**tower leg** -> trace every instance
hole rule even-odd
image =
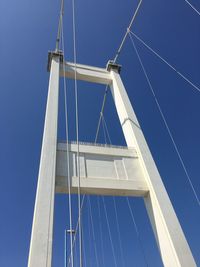
[[[180,225],[173,208],[154,161],[134,112],[125,89],[121,80],[120,76],[116,70],[111,69],[110,73],[112,79],[111,90],[126,141],[128,147],[133,147],[137,150],[140,162],[145,178],[149,191],[148,195],[145,199],[145,203],[149,216],[157,243],[163,263],[165,267],[195,267],[196,265],[191,252]]]
[[[49,84],[44,130],[41,155],[37,189],[35,205],[30,248],[29,254],[28,267],[51,267],[52,253],[53,227],[54,202],[55,186],[56,149],[57,145],[57,126],[58,106],[59,84],[59,63],[60,59],[59,56],[53,55],[51,62],[51,66]]]

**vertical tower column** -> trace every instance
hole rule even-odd
[[[41,154],[39,172],[37,189],[34,213],[30,249],[29,254],[28,267],[51,267],[52,253],[53,229],[54,202],[55,188],[56,155],[57,141],[57,126],[58,108],[59,86],[59,73],[60,61],[62,57],[61,53],[51,52],[49,56],[50,75],[48,93],[44,130],[43,137]]]
[[[173,208],[163,183],[156,166],[150,151],[146,142],[139,124],[119,74],[119,66],[111,63],[107,65],[112,79],[111,88],[114,101],[122,127],[126,142],[128,147],[135,147],[137,151],[142,169],[148,186],[149,192],[148,196],[144,199],[147,210],[152,226],[159,250],[165,267],[195,267],[196,265],[191,252]]]

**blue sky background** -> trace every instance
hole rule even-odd
[[[0,267],[27,267],[27,262],[39,162],[49,75],[46,70],[47,52],[55,47],[60,2],[56,0],[32,1],[28,0],[12,1],[1,0],[0,5],[0,79],[1,83],[0,94],[0,165],[1,169],[0,204]],[[200,210],[169,138],[130,41],[128,38],[118,62],[122,65],[122,78],[159,170],[198,266],[200,266]],[[144,0],[132,30],[196,84],[200,86],[199,70],[200,66],[200,17],[182,0],[154,0],[148,1]],[[200,169],[200,126],[199,122],[200,106],[200,94],[136,41],[137,46],[172,133],[179,149],[198,195],[200,195],[199,173]],[[117,1],[111,0],[94,1],[90,0],[76,0],[77,49],[77,61],[84,64],[104,67],[109,59],[114,57],[138,1],[132,0]],[[80,122],[80,140],[92,142],[95,136],[98,118],[105,86],[82,83],[78,83]],[[146,266],[134,228],[124,199],[116,199],[118,210],[126,266]],[[153,267],[162,266],[142,199],[130,199],[134,212],[148,265]],[[64,230],[68,224],[67,201],[66,196],[56,196],[55,211],[55,234],[53,266],[59,267],[64,266]],[[104,112],[113,144],[120,145],[125,144],[111,97],[109,94]],[[65,31],[65,52],[67,60],[73,61],[72,38],[72,21],[71,2],[66,0],[64,25]],[[85,248],[87,252],[87,266],[96,266],[93,248],[89,247],[91,236],[88,229],[88,205],[86,200],[83,217]],[[105,198],[106,205],[113,228],[112,233],[118,265],[122,267],[118,244],[112,198]],[[74,100],[73,83],[68,81],[68,99],[70,110],[70,139],[75,140]],[[112,267],[114,264],[104,215],[102,221],[104,233],[105,257],[106,266]],[[102,266],[102,257],[98,232],[97,199],[93,196],[91,200],[100,266]],[[65,140],[62,83],[61,84],[58,139]],[[190,1],[200,11],[200,1]],[[103,142],[102,131],[98,142]],[[74,211],[74,221],[78,215]],[[103,215],[103,208],[101,199],[101,211]],[[75,197],[72,204],[76,207]]]

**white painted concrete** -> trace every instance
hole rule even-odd
[[[59,58],[55,56],[52,60],[50,75],[45,121],[42,147],[38,180],[37,192],[36,197],[34,214],[31,240],[28,264],[28,267],[51,267],[52,253],[53,229],[54,202],[55,188],[56,155],[57,139],[57,122],[58,106],[59,84]]]
[[[82,194],[112,195],[121,196],[144,196],[149,192],[145,181],[143,175],[135,149],[128,149],[113,147],[106,147],[94,145],[79,144],[81,190]],[[56,193],[68,193],[68,189],[67,176],[68,172],[67,165],[67,144],[59,143],[57,151],[56,178]],[[77,144],[69,144],[69,162],[71,185],[72,185],[71,192],[73,193],[77,193],[78,184],[77,165]]]
[[[91,194],[132,195],[145,196],[144,199],[160,252],[165,267],[196,267],[195,262],[171,203],[149,149],[120,77],[118,73],[113,70],[109,72],[105,69],[98,68],[77,64],[77,78],[86,81],[106,84],[110,84],[113,97],[125,137],[129,149],[95,147],[87,145],[80,145],[81,181],[81,192]],[[54,56],[51,66],[48,97],[44,131],[39,174],[31,241],[28,267],[51,267],[52,249],[53,216],[55,187],[55,175],[57,175],[56,182],[56,188],[57,192],[67,193],[67,168],[66,145],[62,144],[58,144],[58,151],[56,152],[57,140],[58,87],[59,83],[59,75],[64,75],[69,78],[74,78],[75,65],[72,63],[66,63],[64,74],[60,68],[59,59]],[[78,181],[77,174],[76,157],[77,145],[73,143],[70,147],[70,176],[72,180],[72,191],[77,192]],[[56,153],[57,153],[57,168],[56,165]]]
[[[128,147],[135,147],[138,154],[140,163],[149,191],[148,196],[144,198],[146,206],[154,232],[164,265],[166,267],[194,267],[196,265],[191,252],[173,208],[165,188],[145,139],[125,89],[122,82],[119,74],[111,69],[111,76],[112,80],[111,89],[117,111]]]
[[[75,77],[75,68],[76,70],[76,78],[79,80],[81,80],[89,82],[104,84],[108,84],[112,82],[111,79],[110,74],[106,69],[102,68],[93,67],[85,65],[80,64],[76,64],[68,62],[65,62],[64,65],[64,73],[63,70],[63,65],[60,66],[60,75],[63,76],[67,76],[65,77],[74,79]]]

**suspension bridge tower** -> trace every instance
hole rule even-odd
[[[84,194],[141,197],[143,198],[161,257],[164,267],[195,267],[196,264],[175,212],[172,205],[146,141],[120,76],[121,65],[116,64],[116,57],[113,61],[109,61],[106,67],[102,68],[78,64],[65,61],[63,52],[59,50],[59,44],[62,28],[63,5],[64,1],[62,0],[56,47],[56,50],[48,53],[48,70],[50,74],[42,146],[36,196],[29,255],[28,267],[52,267],[53,224],[54,218],[54,200],[56,192],[66,194],[71,193]],[[58,106],[59,106],[59,77],[64,77],[68,79],[80,80],[95,83],[105,84],[110,87],[116,109],[125,139],[127,146],[126,148],[109,146],[100,146],[92,144],[72,143],[67,142],[63,143],[57,143]],[[128,28],[129,31],[142,1],[140,0],[139,4]],[[117,54],[118,55],[128,34],[127,30]],[[70,234],[72,237],[72,228]]]
[[[52,259],[53,224],[54,214],[54,199],[55,193],[68,193],[70,187],[72,193],[77,193],[80,179],[81,194],[90,194],[124,196],[132,196],[143,197],[161,257],[165,267],[195,267],[196,265],[190,249],[180,225],[150,151],[146,142],[144,136],[129,99],[120,76],[120,66],[109,61],[106,68],[100,68],[66,62],[61,51],[49,52],[49,60],[48,65],[50,73],[49,85],[40,164],[31,240],[28,267],[52,267]],[[99,83],[109,85],[127,145],[126,150],[119,147],[108,147],[84,144],[79,144],[61,143],[57,143],[57,130],[59,83],[59,76],[64,76],[68,78],[81,80],[94,83]],[[67,157],[69,160],[70,165],[66,167]],[[70,176],[70,184],[67,179],[68,173]]]

